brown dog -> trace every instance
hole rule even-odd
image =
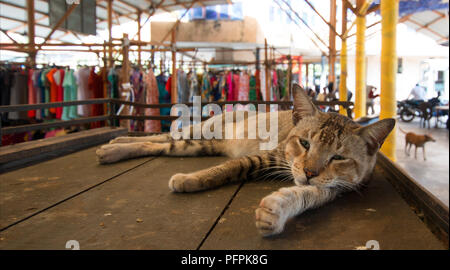
[[[405,154],[409,156],[410,149],[413,144],[415,145],[415,159],[417,159],[417,149],[418,147],[422,147],[423,151],[423,156],[424,160],[426,160],[425,153],[425,143],[429,141],[435,142],[436,140],[429,135],[425,134],[426,135],[422,135],[416,134],[412,132],[406,132],[400,128],[399,128],[401,132],[405,133]]]

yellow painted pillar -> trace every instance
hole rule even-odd
[[[355,75],[356,79],[355,84],[355,119],[362,117],[366,115],[366,87],[365,64],[365,39],[366,21],[365,17],[358,14],[356,20],[356,28],[357,26],[356,34],[356,52]],[[358,7],[362,7],[365,1],[366,0],[358,0],[357,3]]]
[[[339,97],[340,101],[347,101],[347,41],[346,37],[343,36],[341,40],[342,40],[341,50],[340,57],[340,72]],[[347,28],[347,11],[346,0],[342,0],[342,33],[345,33]],[[343,106],[339,106],[339,110],[340,114],[347,115],[347,113]]]
[[[398,1],[390,1],[382,0],[380,7],[381,13],[382,37],[381,60],[381,85],[380,104],[381,106],[380,119],[391,118],[396,118],[396,79],[397,65],[396,42],[396,30],[398,18]],[[396,129],[394,129],[386,139],[381,149],[382,152],[393,161],[396,161]]]

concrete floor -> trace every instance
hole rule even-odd
[[[405,123],[400,120],[397,122],[402,129],[407,132],[414,132],[417,134],[430,134],[437,142],[426,142],[425,149],[427,161],[424,161],[422,149],[420,147],[417,152],[417,159],[414,158],[414,145],[411,149],[409,157],[405,153],[405,134],[398,130],[397,137],[397,163],[404,169],[419,183],[433,194],[445,204],[449,206],[449,131],[443,123],[437,129],[435,126],[435,119],[431,119],[431,128],[421,128],[419,124],[419,120],[415,120],[409,123]],[[440,117],[444,120],[446,117]]]
[[[444,244],[437,239],[386,179],[381,168],[377,167],[367,188],[341,196],[334,201],[320,208],[308,211],[289,221],[283,233],[274,237],[264,238],[259,235],[255,226],[255,210],[263,197],[282,187],[292,185],[292,183],[272,181],[252,181],[242,184],[238,183],[207,191],[187,194],[171,193],[167,185],[169,177],[177,172],[190,172],[216,165],[224,161],[225,157],[180,158],[156,157],[140,158],[103,166],[95,162],[95,147],[0,175],[0,250],[11,249],[64,249],[68,240],[78,240],[81,249],[263,249],[360,249],[370,240],[378,241],[381,249],[445,249]]]

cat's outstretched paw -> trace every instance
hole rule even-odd
[[[198,191],[203,189],[202,180],[192,174],[185,174],[179,173],[174,175],[173,175],[169,181],[169,189],[174,192],[193,192]]]
[[[278,192],[277,192],[265,197],[260,203],[259,207],[256,211],[256,226],[258,230],[262,236],[269,236],[281,233],[283,230],[287,219],[287,215],[283,209],[284,201],[283,196]]]
[[[105,164],[117,162],[123,158],[123,151],[119,145],[114,144],[110,144],[108,145],[104,145],[100,147],[100,148],[96,150],[97,160],[100,164]]]
[[[109,141],[109,144],[126,143],[134,142],[131,140],[134,138],[126,137],[118,137],[116,138],[115,138]]]

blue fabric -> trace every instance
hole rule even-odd
[[[422,11],[434,10],[447,9],[449,8],[449,4],[444,2],[444,0],[401,0],[399,3],[399,17],[403,17],[403,16],[415,13],[424,12]],[[380,0],[376,0],[372,3],[371,7],[377,4],[380,4]],[[380,12],[378,9],[377,13],[379,14]]]

